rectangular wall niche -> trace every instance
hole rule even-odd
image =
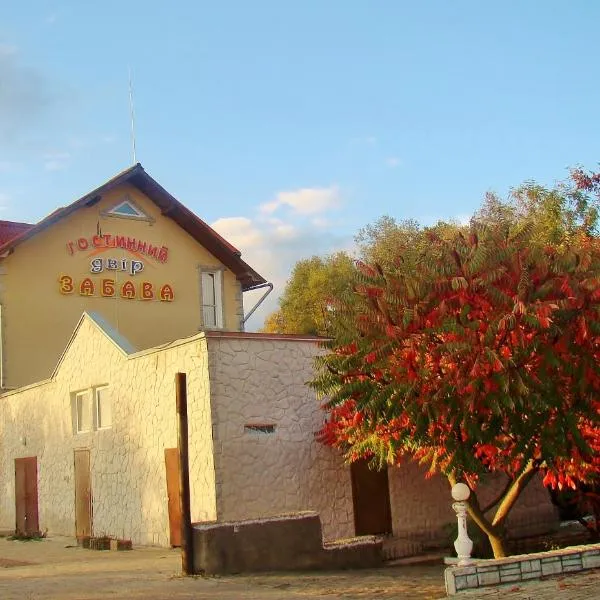
[[[276,426],[273,424],[245,424],[244,427],[244,433],[255,434],[259,435],[266,434],[271,434],[275,433]]]

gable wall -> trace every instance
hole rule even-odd
[[[221,268],[221,263],[169,218],[162,215],[157,207],[133,186],[123,185],[108,193],[95,205],[81,209],[18,246],[13,253],[0,263],[0,302],[2,306],[2,320],[4,381],[0,384],[9,389],[25,385],[48,377],[83,311],[99,312],[138,348],[147,348],[196,333],[202,326],[201,318],[199,266]],[[91,257],[94,247],[69,253],[66,244],[85,237],[89,242],[99,229],[104,234],[129,236],[169,250],[168,259],[163,263],[144,255],[139,257],[144,264],[143,272],[133,276],[123,272],[108,271],[95,275],[90,273],[90,260],[95,257],[134,258],[127,250],[116,248]],[[99,295],[102,278],[114,278],[118,285],[127,280],[134,281],[138,294],[142,280],[152,283],[156,295],[163,283],[171,284],[175,294],[174,302],[120,298],[107,298]],[[232,272],[225,270],[223,279],[225,330],[240,330],[243,312],[240,285]],[[126,193],[154,222],[102,216],[102,212],[116,204]],[[66,296],[59,291],[60,275],[70,275],[77,286],[87,276],[95,282],[95,297],[80,296],[78,289]]]
[[[313,359],[318,351],[317,343],[298,340],[240,338],[208,338],[214,437],[218,520],[225,521],[266,517],[304,510],[315,510],[321,515],[324,539],[344,538],[354,535],[352,496],[350,472],[339,453],[318,443],[313,435],[322,425],[324,416],[314,392],[306,384],[313,376]],[[274,424],[274,434],[251,433],[243,428],[249,424]]]
[[[59,368],[55,380],[0,396],[0,529],[15,529],[14,458],[36,455],[38,463],[39,522],[42,530],[69,535],[75,534],[74,489],[74,449],[87,448],[90,452],[93,505],[93,532],[132,539],[134,543],[169,545],[169,531],[164,449],[177,447],[175,396],[175,373],[187,371],[192,510],[193,520],[210,520],[216,517],[207,359],[204,339],[197,337],[162,349],[127,358],[86,316]],[[110,429],[75,435],[72,430],[71,392],[109,383],[112,402],[113,425]]]

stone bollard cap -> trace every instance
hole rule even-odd
[[[452,498],[456,501],[465,501],[469,498],[470,494],[470,489],[465,483],[459,482],[452,487],[451,492]]]

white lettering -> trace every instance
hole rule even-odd
[[[130,273],[131,275],[135,275],[142,272],[144,267],[144,266],[143,262],[136,260],[131,260],[130,267]]]
[[[91,261],[90,266],[90,272],[95,274],[100,273],[104,270],[103,260],[100,258],[96,258]]]
[[[122,271],[127,272],[132,276],[141,273],[144,269],[144,263],[139,260],[120,259],[112,258],[93,258],[90,263],[90,273],[97,274],[102,272],[105,270]]]

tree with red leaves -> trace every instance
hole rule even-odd
[[[398,464],[408,456],[428,465],[430,473],[442,472],[452,484],[464,480],[473,491],[469,503],[469,515],[489,538],[495,557],[505,556],[506,519],[523,490],[538,473],[549,488],[573,488],[595,481],[600,473],[600,242],[592,235],[580,234],[576,244],[546,245],[535,242],[532,223],[492,223],[472,222],[469,230],[448,240],[431,233],[427,248],[407,268],[399,254],[393,268],[358,264],[359,280],[351,307],[340,302],[335,311],[337,333],[326,345],[328,352],[318,359],[318,371],[312,385],[326,399],[327,421],[319,435],[321,442],[342,450],[349,461],[370,457],[375,465]],[[477,498],[477,484],[485,475],[502,473],[507,484],[491,506],[481,507]]]

